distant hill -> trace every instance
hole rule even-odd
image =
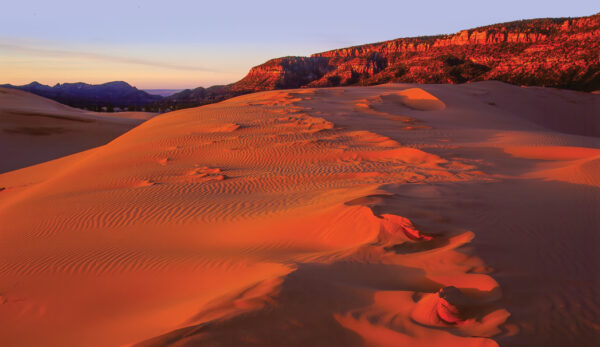
[[[223,86],[220,85],[207,88],[199,87],[192,90],[187,89],[164,98],[157,103],[157,107],[160,109],[177,109],[193,107],[217,102],[242,94],[232,91],[231,85],[225,85]]]
[[[65,83],[52,86],[45,85],[35,82],[26,85],[18,86],[7,84],[1,86],[26,91],[37,95],[42,96],[73,107],[99,110],[104,107],[109,110],[114,107],[123,108],[140,108],[155,103],[163,98],[158,95],[152,95],[144,91],[138,89],[125,82],[119,81],[102,84],[94,85],[83,83]]]
[[[214,90],[201,88],[193,91],[186,90],[166,98],[159,103],[174,108],[196,106],[251,92],[278,89],[309,87],[328,87],[346,85],[371,85],[392,82],[417,83],[463,83],[472,81],[497,80],[518,85],[541,86],[587,91],[600,90],[600,13],[588,17],[536,19],[510,22],[461,31],[455,34],[424,37],[406,38],[333,50],[306,57],[286,57],[274,59],[252,68],[246,77],[235,83]]]
[[[144,89],[142,90],[152,95],[156,95],[164,97],[172,95],[179,92],[183,91],[183,89]]]

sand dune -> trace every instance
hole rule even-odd
[[[140,112],[99,113],[86,111],[69,107],[45,98],[22,91],[8,88],[0,88],[0,146],[0,172],[6,172],[57,158],[102,145],[131,129],[155,114]]]
[[[294,90],[257,93],[206,106],[159,115],[101,147],[0,175],[0,225],[5,225],[0,236],[0,332],[6,345],[104,346],[125,345],[156,346],[174,345],[341,346],[451,345],[458,346],[531,345],[592,345],[598,334],[598,252],[594,251],[598,218],[597,162],[600,145],[596,138],[574,133],[581,118],[564,119],[547,127],[543,122],[543,109],[525,107],[526,117],[510,108],[524,89],[491,82],[464,85],[389,85],[374,87]],[[561,108],[560,91],[536,90],[536,97]],[[580,93],[574,97],[593,104],[600,96]],[[557,131],[556,125],[565,123],[565,132]],[[420,127],[407,129],[407,122]]]
[[[434,110],[443,110],[446,106],[442,101],[426,91],[420,88],[410,88],[389,96],[393,97],[400,97],[400,102],[407,107],[417,110],[427,111]],[[393,101],[396,98],[392,98]]]
[[[360,100],[357,104],[357,106],[368,108],[384,107],[388,105],[401,105],[413,110],[429,111],[434,110],[443,110],[446,106],[442,101],[431,94],[420,88],[411,88],[396,92],[383,93],[366,99]]]

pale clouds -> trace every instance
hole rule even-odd
[[[200,66],[187,65],[129,57],[111,55],[92,52],[73,51],[39,47],[28,46],[11,43],[4,43],[0,42],[0,51],[6,51],[20,54],[31,57],[38,57],[43,59],[49,57],[73,59],[93,60],[98,61],[145,66],[166,69],[176,70],[193,71],[216,72],[214,69],[210,69]]]

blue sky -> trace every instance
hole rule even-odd
[[[250,68],[271,58],[289,55],[306,55],[324,50],[403,37],[450,33],[473,27],[518,19],[545,17],[571,17],[591,15],[600,11],[597,1],[529,1],[525,0],[487,1],[380,1],[374,0],[352,1],[282,1],[260,0],[251,1],[123,0],[86,1],[58,0],[22,0],[18,1],[3,1],[0,17],[0,83],[24,84],[36,80],[43,83],[76,82],[100,83],[115,80],[125,80],[141,88],[185,88],[234,82],[244,76]]]

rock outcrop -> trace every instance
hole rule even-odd
[[[554,19],[538,19],[498,24],[459,32],[453,35],[401,39],[341,49],[315,54],[311,57],[320,58],[327,57],[336,69],[320,79],[314,80],[306,86],[329,86],[338,80],[340,84],[376,84],[388,82],[437,83],[463,83],[469,81],[488,80],[493,79],[515,84],[544,86],[591,91],[600,88],[600,13],[590,17]]]
[[[463,83],[471,81],[496,80],[519,85],[543,86],[588,91],[600,90],[600,13],[589,17],[537,19],[498,24],[462,31],[452,35],[406,38],[333,50],[315,54],[309,57],[285,57],[271,60],[250,70],[249,74],[240,81],[219,89],[220,96],[208,98],[199,97],[185,103],[186,107],[204,104],[251,92],[279,89],[309,87],[328,87],[342,85],[370,85],[391,82],[420,83]],[[164,100],[173,108],[183,107],[174,101],[179,97],[175,95]]]
[[[246,77],[231,86],[231,90],[243,92],[248,91],[257,91],[277,89],[299,88],[321,78],[327,73],[335,69],[335,67],[329,65],[329,59],[325,57],[286,57],[273,59],[261,65],[252,68]]]

